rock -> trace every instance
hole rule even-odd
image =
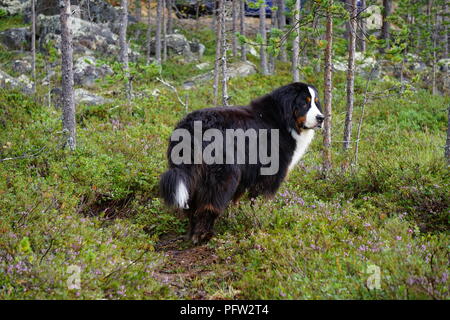
[[[82,56],[75,61],[73,72],[74,70],[74,81],[75,85],[80,85],[86,87],[92,87],[95,85],[95,81],[108,75],[114,74],[112,70],[108,65],[104,64],[100,66],[97,66],[97,62],[95,58],[91,56]]]
[[[195,67],[200,70],[204,70],[210,67],[210,63],[206,62],[198,64]]]
[[[190,62],[196,59],[200,59],[203,55],[205,50],[205,46],[200,43],[195,41],[193,42],[189,42],[184,35],[175,33],[166,35],[165,39],[167,44],[167,48],[169,53],[183,56],[185,61]],[[153,55],[155,52],[156,44],[156,40],[152,38],[152,42],[151,46]]]
[[[32,94],[33,92],[33,86],[34,86],[33,82],[29,80],[29,78],[24,75],[22,75],[18,78],[17,79],[12,77],[6,73],[0,70],[0,88],[15,90],[19,90],[26,94]]]
[[[341,71],[346,72],[347,70],[347,64],[341,61],[337,60],[333,61],[333,70],[336,71]]]
[[[80,104],[91,105],[100,105],[111,102],[111,100],[98,95],[96,95],[84,89],[79,88],[74,90],[74,95],[75,103],[76,105]]]
[[[29,60],[30,59],[20,59],[18,60],[14,60],[12,63],[12,70],[17,73],[21,74],[30,73],[32,70],[32,66]]]
[[[206,48],[203,44],[196,41],[192,42],[189,42],[189,44],[191,52],[197,54],[197,58],[200,60],[203,56],[204,52],[205,52]]]
[[[227,74],[227,78],[244,77],[253,74],[257,72],[256,66],[252,63],[248,61],[241,61],[230,64],[228,67]],[[190,89],[194,87],[197,83],[212,80],[214,76],[214,70],[206,73],[195,77],[187,81],[183,84],[183,88]]]
[[[29,28],[13,28],[0,32],[0,42],[4,45],[10,50],[30,50],[31,34]]]
[[[30,5],[30,0],[0,0],[0,8],[5,10],[6,11],[8,15],[16,15],[24,13],[25,9]]]
[[[95,52],[108,55],[118,55],[119,51],[118,42],[118,35],[112,32],[110,28],[104,24],[97,24],[73,17],[71,30],[73,37],[73,49],[75,55],[91,55]],[[61,47],[60,27],[59,16],[49,16],[39,15],[37,22],[38,27],[37,30],[38,35],[44,40],[41,41],[45,44],[51,43],[59,52]],[[129,54],[130,60],[134,61],[139,57],[139,53],[129,49]]]

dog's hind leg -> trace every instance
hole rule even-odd
[[[221,176],[210,176],[207,180],[202,190],[198,190],[196,201],[197,206],[195,212],[191,212],[189,217],[190,221],[190,230],[189,235],[194,244],[197,244],[208,241],[214,234],[213,228],[216,220],[223,212],[235,194],[239,181],[239,175],[234,172],[228,172],[228,174],[222,172]]]

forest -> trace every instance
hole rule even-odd
[[[449,2],[444,0],[0,0],[0,299],[175,299],[222,300],[235,299],[308,300],[449,299],[450,197],[450,111]],[[272,198],[243,196],[216,219],[214,236],[207,242],[197,243],[183,237],[189,230],[189,221],[180,211],[166,205],[160,195],[160,177],[168,168],[168,144],[175,126],[190,112],[206,108],[242,106],[291,82],[301,82],[316,87],[324,120],[309,148]]]

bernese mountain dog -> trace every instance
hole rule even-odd
[[[320,128],[324,120],[316,88],[308,84],[296,82],[281,87],[268,94],[256,99],[246,106],[206,108],[192,112],[179,122],[174,132],[189,134],[193,136],[201,134],[204,139],[199,142],[198,135],[183,145],[191,148],[183,149],[178,146],[182,135],[172,134],[168,149],[169,170],[160,177],[160,189],[161,195],[167,205],[181,208],[189,219],[189,231],[187,236],[196,244],[207,241],[212,237],[214,222],[231,201],[237,202],[246,191],[251,199],[260,195],[273,197],[282,182],[306,151],[313,138],[316,127]],[[221,147],[210,153],[214,161],[207,161],[201,157],[213,140]],[[232,139],[218,137],[221,134],[226,135],[234,131],[245,135],[238,144],[229,143]],[[267,169],[271,166],[277,170],[263,174],[263,168]],[[269,153],[272,160],[277,162],[275,166],[266,160]],[[226,163],[218,153],[224,151],[226,153]],[[257,148],[262,149],[267,145],[266,155]],[[174,160],[174,155],[181,157],[184,161]],[[249,132],[261,132],[267,135],[258,134],[245,134]],[[214,134],[206,136],[206,132],[212,129]]]

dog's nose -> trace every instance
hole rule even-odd
[[[316,118],[317,122],[320,124],[323,122],[325,117],[322,115],[317,115]]]

